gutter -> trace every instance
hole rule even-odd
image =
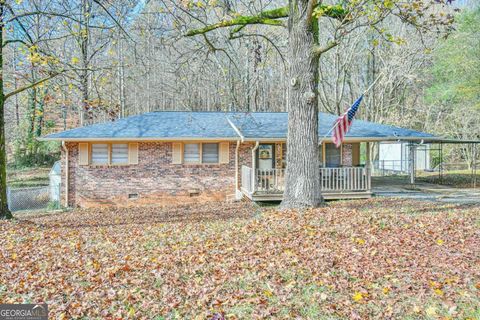
[[[254,142],[258,141],[267,142],[285,142],[287,139],[283,137],[275,138],[256,137],[248,138],[242,137],[224,137],[220,138],[200,137],[185,137],[163,138],[134,138],[130,137],[124,138],[97,138],[93,137],[89,138],[51,138],[45,137],[36,139],[39,141],[49,141],[72,142],[105,142],[116,141],[125,142],[129,141],[136,142],[159,142],[182,141],[235,141],[239,140],[242,142]],[[446,139],[435,137],[358,137],[354,137],[348,138],[344,139],[344,143],[355,142],[370,142],[393,141],[420,141],[424,140],[425,143],[432,142],[459,142],[471,143],[476,142],[480,143],[480,141]],[[332,142],[331,138],[322,140],[325,142]]]
[[[386,142],[390,141],[394,142],[399,141],[415,141],[427,143],[432,143],[441,142],[452,141],[452,140],[436,137],[395,137],[390,137],[347,137],[342,143],[363,142]],[[267,142],[284,142],[288,139],[284,138],[268,138],[255,137],[251,138],[245,138],[244,142],[254,142],[258,141]],[[323,143],[327,142],[329,143],[333,142],[331,138],[327,138],[322,140]],[[472,143],[469,141],[461,141],[467,143]]]
[[[93,137],[89,138],[49,138],[47,137],[37,138],[38,141],[51,141],[74,142],[111,142],[113,141],[126,142],[130,141],[135,142],[140,142],[144,141],[149,142],[191,141],[210,141],[214,142],[219,141],[229,141],[254,142],[260,141],[265,142],[284,142],[288,139],[284,137],[271,138],[273,137],[253,137],[245,138],[240,131],[236,131],[239,137],[223,137],[219,138],[203,137],[183,137],[161,138],[150,137],[148,138],[135,138],[130,137],[122,138],[97,138]],[[392,142],[403,141],[431,143],[437,143],[441,142],[448,143],[480,143],[480,140],[469,140],[453,139],[438,137],[424,137],[391,136],[387,137],[346,137],[343,143],[362,142]],[[321,141],[324,142],[332,143],[332,138],[326,138]],[[231,127],[235,129],[237,127]]]
[[[59,137],[49,138],[48,136],[46,137],[37,138],[38,141],[52,141],[75,142],[100,142],[119,141],[123,142],[127,141],[142,142],[140,141],[153,142],[186,141],[237,141],[240,137],[174,137],[170,138],[152,137],[141,138],[141,137],[104,137],[98,138],[94,137],[86,138],[65,138]]]
[[[236,145],[235,154],[235,184],[236,198],[240,191],[239,186],[239,153],[240,141],[237,141]]]

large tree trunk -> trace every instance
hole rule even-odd
[[[8,219],[12,218],[12,215],[8,208],[7,197],[6,170],[6,152],[5,129],[5,122],[4,118],[5,112],[5,100],[3,82],[3,32],[4,24],[3,20],[4,16],[4,4],[0,4],[0,219]]]
[[[289,41],[289,75],[290,81],[287,107],[289,116],[287,142],[287,162],[284,197],[282,204],[283,208],[317,207],[322,201],[320,186],[318,138],[318,78],[319,59],[314,52],[314,48],[318,41],[318,21],[311,17],[311,10],[314,4],[307,0],[290,0],[289,5],[290,14],[288,19]]]
[[[4,97],[3,90],[1,90],[0,97],[0,152],[0,219],[8,219],[13,218],[8,208],[7,197],[6,171],[6,155],[5,132],[4,109]],[[3,82],[0,78],[0,86],[4,87],[3,86]],[[2,59],[0,57],[0,64]]]

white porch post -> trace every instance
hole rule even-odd
[[[370,142],[366,142],[366,156],[365,160],[366,164],[365,164],[367,168],[370,168],[371,164],[370,161],[371,163],[370,156]]]
[[[415,161],[415,157],[416,145],[415,145],[412,143],[410,143],[409,146],[409,154],[410,172],[410,184],[413,186],[415,183],[415,170],[416,166]]]
[[[371,189],[371,169],[372,171],[371,164],[370,153],[371,147],[370,142],[366,142],[366,153],[365,162],[366,160],[365,168],[367,176],[367,191],[370,191]]]

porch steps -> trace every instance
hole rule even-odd
[[[327,193],[323,193],[323,196],[325,200],[329,200],[356,199],[367,199],[372,197],[373,193],[368,191],[365,191],[361,192],[347,192]]]
[[[238,201],[235,194],[227,194],[226,197],[226,199],[225,199],[227,203],[232,203]]]

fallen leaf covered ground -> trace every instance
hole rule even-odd
[[[48,302],[52,319],[222,319],[430,319],[480,319],[480,207],[383,198],[357,201],[332,202],[322,208],[297,212],[255,207],[246,203],[181,206],[168,208],[102,209],[77,210],[65,213],[17,215],[18,221],[0,221],[0,303]]]

